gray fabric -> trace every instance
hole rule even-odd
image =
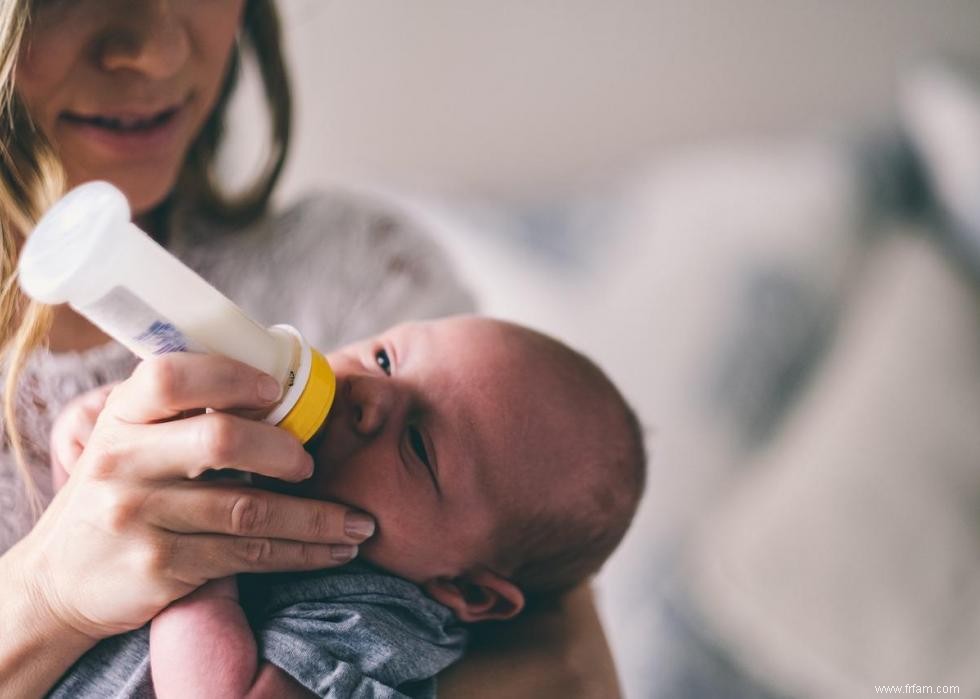
[[[331,699],[435,698],[435,675],[462,656],[466,632],[456,621],[451,611],[426,596],[412,583],[379,571],[356,561],[338,570],[271,576],[241,576],[242,602],[256,632],[260,657],[275,664],[317,695]],[[55,699],[122,698],[142,699],[153,696],[149,657],[149,625],[138,630],[103,641],[85,655],[64,675],[49,696]]]

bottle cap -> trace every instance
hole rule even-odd
[[[310,371],[306,384],[294,406],[278,424],[305,443],[315,436],[323,424],[332,405],[336,389],[336,381],[333,371],[323,355],[315,349],[311,349]]]
[[[335,396],[336,384],[334,373],[323,355],[311,347],[299,331],[288,325],[274,325],[270,330],[284,332],[295,337],[297,352],[280,401],[266,417],[265,421],[282,427],[301,440],[304,444],[315,436],[325,421]]]

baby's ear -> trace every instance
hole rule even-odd
[[[475,572],[469,572],[455,578],[435,578],[424,583],[423,588],[432,598],[453,610],[461,621],[468,623],[490,620],[504,620],[512,618],[522,610],[525,604],[524,596],[519,588],[498,574],[485,569],[481,569]]]

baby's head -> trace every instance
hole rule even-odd
[[[420,584],[432,597],[452,608],[463,621],[506,618],[520,611],[528,595],[542,595],[568,588],[597,570],[625,533],[643,489],[645,460],[642,437],[636,418],[617,390],[593,363],[555,340],[513,324],[476,317],[459,317],[402,325],[327,356],[338,378],[337,396],[315,457],[316,474],[299,488],[306,494],[347,503],[375,516],[377,534],[361,547],[361,558]]]

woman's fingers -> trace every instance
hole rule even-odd
[[[94,445],[99,449],[86,451],[100,456],[99,463],[112,473],[153,480],[165,480],[196,477],[208,470],[234,469],[289,481],[299,481],[310,477],[313,471],[313,460],[294,436],[275,426],[224,413],[206,413],[182,419],[153,425],[116,425],[92,437],[102,442]]]
[[[233,486],[225,482],[186,482],[155,490],[147,499],[143,509],[150,524],[179,534],[210,533],[252,538],[290,540],[294,543],[353,545],[360,544],[374,533],[374,520],[367,515],[338,504],[280,494],[243,486]]]
[[[275,379],[247,365],[223,356],[176,352],[144,360],[128,379],[117,386],[106,402],[105,410],[117,419],[131,423],[147,423],[165,420],[179,415],[185,411],[206,407],[222,410],[236,408],[255,409],[272,406],[279,397],[281,389]]]
[[[190,585],[197,585],[206,580],[242,573],[258,573],[314,570],[338,566],[348,562],[358,554],[357,547],[352,545],[314,544],[283,540],[203,534],[176,535],[172,542],[168,565],[174,578],[185,579]]]

